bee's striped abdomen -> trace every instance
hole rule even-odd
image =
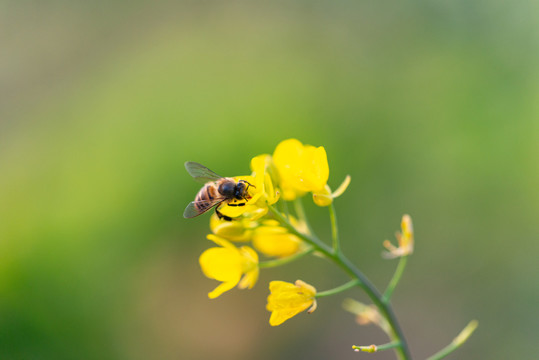
[[[206,211],[214,205],[221,197],[216,188],[213,184],[207,184],[199,191],[195,198],[195,206],[198,211],[202,213]]]

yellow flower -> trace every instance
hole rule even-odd
[[[210,248],[202,253],[199,260],[203,272],[207,277],[223,282],[207,295],[212,299],[231,289],[238,284],[238,288],[252,288],[257,281],[259,272],[258,263],[258,255],[252,248],[245,246],[238,248],[228,241],[212,234],[206,237],[221,247]]]
[[[289,139],[281,142],[276,148],[273,155],[273,161],[279,173],[280,187],[282,191],[282,197],[286,200],[293,200],[297,197],[303,195],[307,192],[318,192],[323,191],[329,176],[329,169],[326,152],[324,147],[316,147],[309,145],[304,145],[296,139]]]
[[[259,155],[251,160],[251,164],[252,176],[235,177],[236,180],[245,180],[254,186],[249,187],[249,193],[251,197],[244,206],[223,206],[218,210],[227,217],[235,218],[244,215],[250,219],[255,220],[265,215],[268,211],[268,205],[271,205],[278,201],[280,195],[273,183],[272,177],[270,175],[272,164],[270,155]]]
[[[271,205],[278,201],[280,195],[278,191],[275,187],[275,185],[278,181],[278,174],[270,155],[266,154],[263,154],[252,158],[250,166],[252,174],[255,178],[255,184],[258,189],[259,187],[262,194],[260,199]]]
[[[277,326],[301,312],[309,308],[308,313],[313,312],[316,308],[316,302],[315,297],[316,293],[316,289],[312,286],[298,279],[294,284],[281,281],[271,281],[269,287],[271,293],[268,298],[267,310],[272,312],[269,321],[271,326]]]
[[[275,220],[267,220],[262,223],[263,224],[254,230],[252,239],[254,248],[265,255],[275,257],[286,257],[294,254],[301,250],[303,246],[303,242],[296,236],[292,234],[285,228],[279,225],[279,223]]]
[[[258,223],[247,218],[240,218],[235,221],[228,221],[220,218],[214,213],[210,218],[210,227],[213,233],[221,237],[231,241],[240,242],[246,242],[251,240],[254,228],[258,227]]]
[[[401,223],[401,233],[397,232],[395,235],[398,241],[398,247],[396,247],[387,240],[382,244],[388,249],[389,252],[383,253],[384,257],[389,258],[393,258],[397,257],[406,256],[413,252],[414,242],[414,238],[412,221],[410,215],[403,215]]]

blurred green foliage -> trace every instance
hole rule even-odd
[[[340,1],[216,2],[118,2],[0,2],[0,336],[0,359],[236,359],[357,358],[350,345],[385,341],[375,328],[360,328],[340,307],[341,298],[321,300],[316,312],[270,329],[265,304],[268,281],[303,279],[322,290],[339,284],[345,277],[320,259],[310,259],[279,269],[264,271],[258,285],[251,291],[235,290],[212,302],[205,296],[216,284],[201,274],[196,258],[207,246],[208,217],[185,221],[180,214],[199,188],[182,167],[186,160],[198,161],[226,176],[246,174],[251,156],[271,152],[279,141],[291,137],[326,147],[330,165],[330,185],[337,186],[347,173],[353,177],[349,191],[336,203],[344,250],[383,289],[396,263],[380,259],[381,243],[398,229],[401,214],[411,213],[416,229],[416,251],[394,297],[396,310],[416,358],[424,358],[447,344],[472,317],[480,320],[479,330],[453,359],[531,359],[537,351],[539,282],[537,275],[539,185],[539,5],[529,1]],[[326,211],[308,204],[308,211],[322,237],[330,234]],[[392,359],[391,353],[367,356]],[[349,295],[366,300],[360,292]]]

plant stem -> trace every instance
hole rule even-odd
[[[333,203],[333,201],[329,207],[329,213],[331,222],[332,234],[332,238],[333,250],[335,254],[341,253],[340,252],[340,245],[339,241],[338,228],[336,215],[335,208]]]
[[[299,221],[302,221],[306,226],[310,234],[313,234],[313,231],[308,221],[300,198],[296,198],[294,201],[294,207],[296,215]]]
[[[270,211],[274,214],[278,221],[292,233],[313,246],[314,250],[320,252],[336,264],[351,277],[358,280],[358,284],[366,293],[373,302],[378,308],[386,319],[391,329],[390,336],[391,340],[399,342],[399,346],[395,349],[399,358],[403,360],[410,360],[411,358],[405,338],[390,304],[383,301],[382,296],[366,276],[358,269],[341,253],[334,253],[332,249],[327,245],[323,243],[313,234],[307,235],[300,232],[281,215],[273,206],[269,206]]]
[[[313,252],[314,248],[313,247],[309,247],[303,251],[290,256],[273,260],[263,261],[258,264],[259,268],[268,268],[280,266],[294,261],[304,256]]]
[[[315,296],[316,297],[321,297],[333,295],[342,292],[360,284],[358,279],[354,279],[340,286],[333,289],[327,290],[322,292],[318,292]]]
[[[351,276],[355,277],[361,281],[359,285],[366,293],[373,302],[378,308],[386,319],[391,329],[390,336],[391,340],[400,342],[400,346],[396,348],[397,353],[402,360],[409,360],[411,358],[404,335],[398,323],[395,315],[389,302],[385,303],[382,299],[382,296],[379,292],[366,276],[349,261],[344,255],[341,254],[332,260]]]
[[[388,286],[383,295],[382,300],[386,303],[390,301],[391,296],[401,277],[405,268],[407,261],[408,256],[406,254],[405,256],[401,256],[398,265],[392,278]]]
[[[398,347],[401,345],[399,342],[392,342],[380,345],[361,346],[357,346],[355,345],[351,347],[356,351],[370,352],[371,353],[386,350],[393,348]]]
[[[445,357],[460,347],[464,343],[465,343],[478,326],[478,320],[472,320],[459,334],[450,344],[438,352],[427,359],[428,360],[439,360]]]
[[[288,210],[288,205],[287,201],[283,201],[280,203],[284,204],[282,205],[282,209],[287,219],[291,218],[290,217],[289,208]]]

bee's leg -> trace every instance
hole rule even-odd
[[[238,207],[245,206],[245,203],[229,203],[226,205],[234,207]]]
[[[215,209],[215,213],[216,213],[219,219],[224,219],[226,221],[232,221],[232,218],[228,217],[229,216],[224,215],[219,211],[217,207]]]
[[[248,185],[247,189],[251,186],[255,188],[257,187],[254,185],[253,185],[247,181],[245,180],[239,180],[239,182],[242,182],[248,184]]]

